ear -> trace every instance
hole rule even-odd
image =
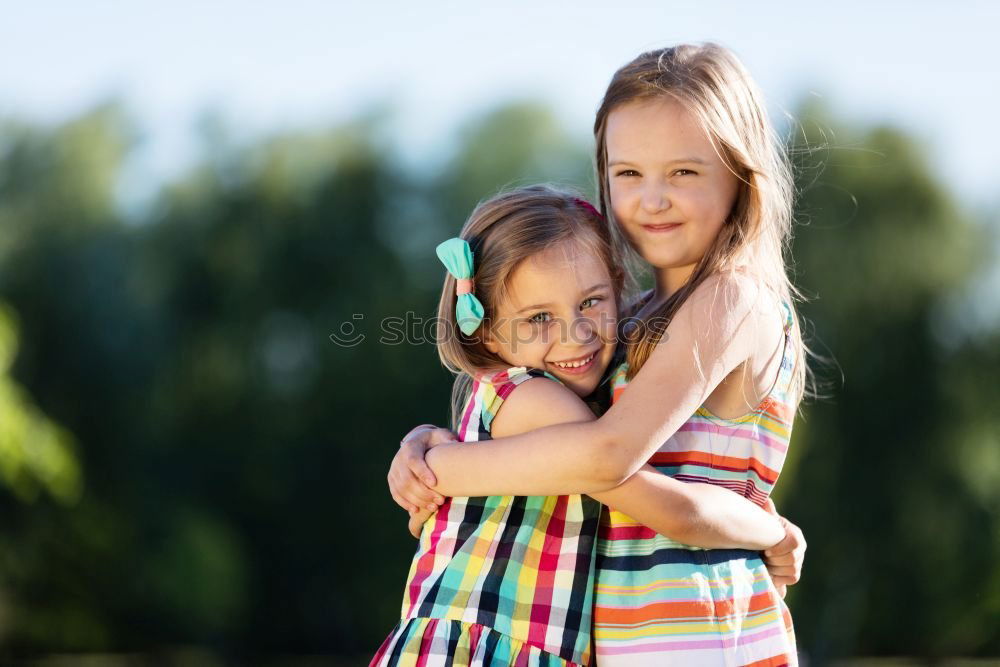
[[[489,320],[484,320],[476,334],[480,336],[483,344],[489,352],[495,356],[500,356],[500,352],[501,348],[499,343],[492,331]]]

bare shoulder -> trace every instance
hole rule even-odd
[[[591,421],[596,418],[581,398],[563,385],[553,380],[543,377],[536,377],[523,382],[516,387],[504,401],[491,426],[491,434],[495,437],[506,437],[551,425],[570,422]]]
[[[774,292],[752,276],[738,271],[714,274],[702,282],[684,303],[668,326],[668,338],[673,344],[676,355],[693,349],[701,364],[721,364],[729,373],[745,361],[754,359],[774,349],[783,329],[777,325],[780,305]]]
[[[746,328],[755,328],[772,323],[780,313],[780,306],[776,295],[756,278],[741,271],[715,273],[708,277],[695,289],[682,310],[687,310],[687,316],[698,329],[716,331],[724,335],[732,335]]]

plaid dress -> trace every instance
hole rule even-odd
[[[561,496],[497,496],[448,499],[425,524],[404,591],[402,618],[369,665],[378,666],[450,667],[515,665],[519,667],[588,665],[590,660],[595,548],[601,504],[585,495]],[[519,384],[533,377],[557,378],[541,371],[516,366],[474,382],[457,434],[462,442],[490,440],[491,423],[504,401]]]

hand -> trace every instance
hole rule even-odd
[[[785,529],[785,537],[777,544],[764,551],[763,560],[780,595],[784,598],[787,591],[787,586],[795,584],[800,580],[804,557],[807,546],[803,533],[798,527],[777,513],[772,501],[769,498],[764,509],[777,516]]]
[[[428,509],[420,509],[415,513],[411,513],[409,517],[408,526],[409,531],[413,537],[418,539],[421,537],[423,525],[435,512]]]
[[[442,444],[456,441],[454,434],[450,431],[427,425],[422,425],[408,434],[401,443],[400,448],[393,459],[387,479],[393,500],[412,515],[422,508],[434,512],[444,502],[444,498],[430,487],[436,484],[436,477],[423,460],[427,449]]]

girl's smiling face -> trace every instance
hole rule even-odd
[[[596,254],[589,251],[585,243],[569,240],[557,244],[524,260],[515,268],[508,282],[506,297],[497,306],[495,316],[483,339],[487,349],[510,365],[544,370],[555,376],[578,395],[584,397],[593,392],[611,361],[615,346],[617,315],[617,302],[608,269]]]
[[[694,116],[679,103],[668,97],[627,103],[611,111],[607,118],[606,147],[610,202],[615,219],[636,250],[656,269],[658,290],[682,284],[708,250],[731,212],[738,192],[739,180],[722,161],[710,138]]]

